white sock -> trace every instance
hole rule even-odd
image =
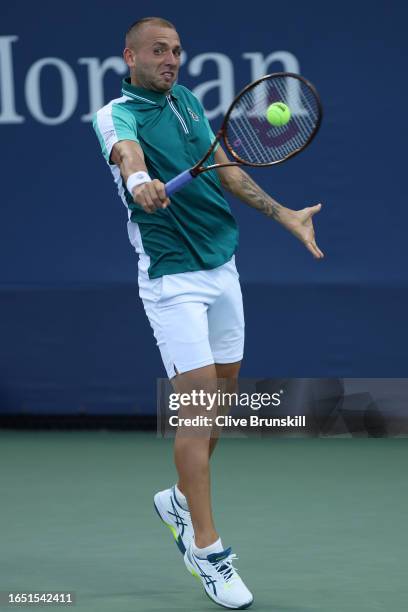
[[[210,554],[221,552],[224,550],[221,539],[219,537],[214,543],[204,548],[198,548],[193,540],[193,546],[192,546],[194,554],[198,557],[204,559]]]
[[[189,511],[188,504],[187,500],[183,493],[181,492],[176,484],[174,488],[175,492],[175,496],[177,501],[182,508],[187,511]]]

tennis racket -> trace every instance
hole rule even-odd
[[[247,85],[235,98],[229,108],[214,141],[202,159],[191,168],[181,173],[165,184],[166,195],[169,196],[182,188],[201,173],[221,167],[239,165],[258,167],[264,167],[283,162],[299,153],[309,145],[319,129],[322,118],[322,108],[318,93],[313,85],[302,76],[292,73],[281,72],[267,75]],[[289,120],[285,125],[277,127],[268,122],[266,116],[268,107],[275,102],[282,102],[289,107],[291,115]],[[229,163],[206,165],[205,163],[220,140],[225,143],[226,148],[232,159]]]

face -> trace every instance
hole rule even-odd
[[[132,84],[144,88],[160,92],[168,92],[177,78],[180,64],[181,47],[179,37],[176,31],[170,28],[146,24],[140,30],[137,37],[137,42],[134,48],[128,46],[124,51],[124,58],[130,70]]]

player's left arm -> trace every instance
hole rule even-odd
[[[283,206],[262,190],[252,178],[238,166],[229,166],[216,169],[223,187],[233,195],[245,203],[277,221],[296,236],[306,247],[317,260],[324,257],[323,253],[316,244],[312,218],[321,208],[321,204],[295,211]],[[230,161],[220,145],[214,153],[215,162],[221,164]]]

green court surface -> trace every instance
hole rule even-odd
[[[408,450],[407,439],[262,439],[222,439],[213,459],[213,487],[216,524],[226,547],[231,545],[240,558],[235,564],[255,597],[253,610],[281,612],[405,612],[408,608],[407,512],[408,504],[407,478]],[[176,482],[172,458],[172,442],[146,433],[72,432],[4,432],[0,432],[1,521],[0,526],[0,591],[74,591],[78,602],[70,609],[93,612],[194,612],[220,609],[206,597],[198,581],[187,573],[181,556],[167,528],[159,520],[152,506],[153,493]]]

